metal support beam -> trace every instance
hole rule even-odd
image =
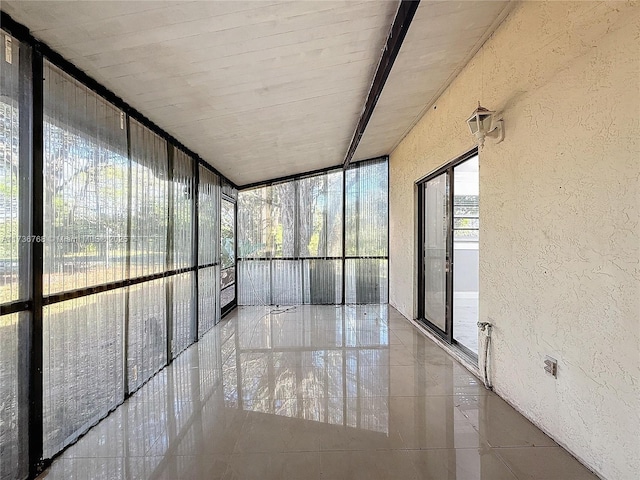
[[[131,122],[130,116],[126,113],[125,120],[128,165],[127,190],[127,208],[128,212],[127,217],[126,257],[125,272],[125,277],[128,281],[131,277],[131,248],[132,226],[132,190],[133,186],[132,173],[133,164],[131,150]],[[130,394],[129,383],[128,365],[129,351],[129,341],[130,317],[129,313],[130,307],[130,293],[129,288],[126,288],[124,301],[125,305],[123,321],[123,343],[122,347],[123,363],[123,387],[124,397],[128,398]]]
[[[341,227],[342,239],[341,250],[342,258],[341,257],[342,265],[342,276],[341,274],[342,285],[341,304],[345,306],[346,300],[346,213],[347,191],[346,176],[348,171],[344,170],[342,173],[342,223]]]
[[[200,165],[198,161],[193,161],[193,168],[194,182],[192,192],[192,228],[193,240],[192,238],[193,249],[192,264],[195,268],[194,275],[193,304],[191,328],[192,337],[190,342],[194,343],[198,341],[199,317],[199,211]]]
[[[30,477],[34,477],[40,472],[43,455],[43,307],[42,303],[43,293],[43,242],[32,242],[32,256],[31,289],[33,304],[31,328],[30,375],[29,392],[29,455]],[[31,138],[32,148],[31,191],[33,195],[31,206],[32,235],[44,237],[43,222],[43,204],[42,200],[43,186],[43,115],[44,85],[43,58],[40,49],[35,46],[32,52],[32,134]]]
[[[167,221],[166,244],[166,259],[165,270],[169,270],[174,268],[174,232],[175,224],[174,220],[175,214],[175,177],[174,172],[175,168],[175,151],[173,146],[168,141],[166,145],[167,151],[167,157],[168,199]],[[166,313],[165,317],[166,325],[166,365],[172,362],[173,356],[173,345],[174,341],[173,334],[173,326],[174,322],[173,313],[173,292],[174,278],[169,278],[165,280],[165,291]]]
[[[400,4],[387,39],[385,47],[365,102],[365,105],[357,125],[343,163],[345,168],[349,165],[353,157],[370,119],[387,80],[419,4],[419,0],[401,0]]]
[[[31,258],[33,242],[18,242],[19,280],[19,298],[24,300],[0,306],[0,313],[18,313],[18,340],[19,352],[17,356],[18,416],[18,444],[23,451],[29,444],[30,429],[25,427],[29,425],[30,405],[30,388],[31,378],[30,374],[31,330],[31,316],[20,312],[33,309],[31,298],[32,284]],[[32,235],[31,211],[33,200],[31,167],[32,163],[32,150],[31,146],[33,105],[32,98],[32,49],[21,44],[18,51],[19,87],[18,113],[19,117],[19,169],[18,234],[20,238]],[[22,457],[18,459],[18,469],[23,475],[30,459]]]

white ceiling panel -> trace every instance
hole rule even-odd
[[[45,1],[41,2],[4,0],[1,8],[17,21],[26,25],[34,35],[126,101],[198,154],[239,185],[340,164],[348,147],[398,5],[397,1],[294,1],[290,2],[246,1]]]
[[[513,5],[508,1],[434,1],[422,0],[417,10],[372,116],[353,157],[354,161],[390,154],[395,147],[435,101],[450,82],[466,64],[488,36],[492,33]]]
[[[1,8],[45,43],[144,114],[239,185],[342,164],[360,115],[399,2],[395,1],[223,1],[89,0],[45,1],[3,0]],[[354,161],[389,154],[477,50],[510,9],[509,0],[432,1],[422,0],[355,155]]]

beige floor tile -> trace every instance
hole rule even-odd
[[[321,452],[321,478],[335,480],[365,480],[388,479],[417,480],[419,477],[407,451],[399,450],[382,450],[374,452],[364,451],[334,452]]]
[[[267,307],[241,307],[212,330],[60,456],[40,478],[54,479],[161,480],[237,479],[282,480],[350,479],[455,480],[573,480],[594,478],[583,466],[480,382],[394,310],[386,306],[361,306],[355,307],[303,306],[279,315],[270,315]]]
[[[505,465],[487,446],[476,449],[442,449],[411,451],[409,455],[414,466],[418,473],[418,477],[423,480],[516,480],[515,476]]]
[[[555,442],[496,395],[474,396],[465,396],[458,408],[469,420],[479,432],[482,438],[493,447],[534,446],[558,446]]]
[[[595,480],[599,479],[561,447],[535,447],[533,448],[495,448],[495,452],[516,475],[519,480]]]
[[[303,452],[299,453],[281,452],[279,453],[266,453],[238,454],[231,456],[228,468],[223,479],[228,480],[252,479],[267,480],[320,480],[320,454],[316,452]]]

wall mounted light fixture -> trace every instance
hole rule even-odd
[[[496,143],[500,143],[504,138],[503,120],[493,111],[491,111],[481,106],[479,101],[478,103],[478,107],[467,120],[471,132],[475,137],[478,145],[482,150],[487,136],[498,139]]]

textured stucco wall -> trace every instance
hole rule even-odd
[[[415,181],[439,166],[474,147],[465,122],[479,99],[485,107],[504,112],[506,140],[496,146],[490,138],[480,156],[480,318],[495,324],[492,373],[495,390],[605,479],[635,480],[640,469],[640,225],[640,6],[634,2],[525,2],[518,5],[456,79],[395,150],[390,157],[390,303],[412,319],[416,309]],[[557,381],[543,373],[543,360],[548,353],[560,361]]]

